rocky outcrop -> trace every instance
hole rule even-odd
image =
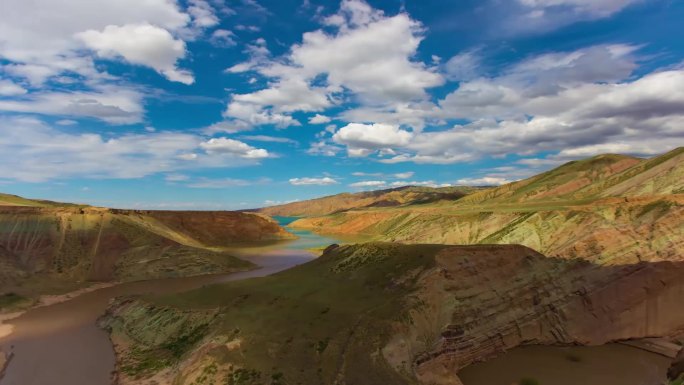
[[[197,311],[183,311],[169,307],[151,305],[131,298],[120,298],[115,301],[106,313],[98,320],[98,325],[109,332],[118,360],[116,370],[118,384],[156,385],[174,383],[168,370],[162,370],[190,358],[191,352],[208,335],[208,326],[217,316],[217,310]]]
[[[669,336],[684,328],[684,310],[681,306],[684,284],[680,278],[684,273],[684,262],[641,263],[626,265],[602,266],[579,260],[570,261],[546,257],[526,247],[491,246],[479,248],[449,247],[436,255],[437,267],[421,278],[410,323],[404,332],[397,335],[385,349],[386,357],[400,370],[412,370],[424,383],[457,384],[454,373],[472,363],[486,359],[522,344],[567,344],[598,345],[613,341],[656,336]]]

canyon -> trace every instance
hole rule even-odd
[[[446,245],[402,245],[390,243],[369,243],[360,245],[330,246],[319,259],[270,277],[206,287],[178,295],[120,299],[99,322],[111,333],[119,360],[120,384],[260,384],[264,383],[461,384],[457,372],[470,364],[493,357],[520,345],[601,345],[608,342],[660,336],[681,340],[684,329],[682,306],[684,262],[642,262],[637,264],[602,266],[583,260],[551,259],[523,246],[507,245],[450,246]]]
[[[94,282],[119,282],[239,271],[251,269],[255,266],[232,255],[227,248],[247,244],[266,243],[295,238],[270,218],[258,214],[226,211],[217,212],[187,211],[183,212],[122,210],[44,202],[5,196],[0,201],[0,288],[7,305],[27,306],[34,302],[37,297],[44,294],[57,294],[84,288]]]
[[[599,346],[626,358],[623,350],[645,345],[641,339],[657,337],[676,347],[684,343],[684,281],[684,148],[649,159],[609,154],[567,163],[544,173],[499,187],[403,188],[339,195],[243,212],[186,212],[119,210],[0,196],[0,276],[6,309],[28,308],[39,295],[83,288],[95,282],[122,282],[245,271],[257,266],[238,251],[253,246],[287,248],[286,241],[311,232],[345,239],[351,237],[369,242],[321,247],[336,241],[300,243],[298,247],[322,251],[320,257],[272,275],[246,280],[223,280],[178,291],[121,292],[98,321],[98,326],[108,332],[115,351],[117,384],[219,384],[244,385],[296,383],[468,385],[480,383],[461,381],[461,371],[523,347],[564,346]],[[665,363],[672,357],[653,358],[655,377],[631,376],[635,384],[666,381]],[[668,371],[673,382],[681,375],[681,354]]]

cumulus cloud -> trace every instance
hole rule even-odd
[[[226,116],[245,120],[241,111],[248,109],[251,114],[270,116],[278,115],[281,121],[290,113],[297,111],[316,112],[332,106],[340,95],[350,95],[365,104],[376,104],[407,103],[427,98],[426,89],[440,85],[445,81],[435,69],[413,59],[423,36],[423,26],[405,13],[389,16],[360,0],[343,0],[338,12],[325,18],[323,22],[328,28],[305,33],[301,43],[293,45],[288,54],[282,57],[272,58],[263,40],[248,47],[249,60],[231,67],[227,71],[233,73],[253,71],[270,80],[268,88],[247,94],[234,95],[226,110]],[[269,119],[258,119],[251,124],[273,124]]]
[[[458,89],[447,95],[428,116],[446,119],[459,119],[467,121],[447,129],[433,129],[428,132],[403,130],[399,128],[378,130],[382,123],[340,129],[332,139],[347,147],[351,156],[366,156],[380,150],[382,163],[404,162],[445,164],[469,161],[483,156],[526,155],[542,152],[562,152],[564,159],[605,151],[614,151],[639,155],[651,155],[684,143],[684,93],[684,71],[679,69],[655,72],[636,79],[631,76],[637,67],[636,47],[629,45],[600,45],[569,52],[559,52],[533,56],[514,64],[495,77],[479,77],[460,83]]]
[[[328,117],[320,114],[316,114],[316,115],[310,118],[309,121],[310,124],[325,124],[330,122],[332,120]]]
[[[186,11],[192,16],[192,24],[196,27],[201,29],[216,26],[220,22],[219,18],[215,14],[215,10],[207,1],[203,0],[189,0],[189,5]]]
[[[330,185],[339,184],[338,181],[330,177],[315,178],[309,177],[303,177],[301,178],[293,178],[289,179],[289,183],[293,185]]]
[[[201,149],[202,148],[210,154],[229,154],[238,156],[243,158],[254,159],[266,158],[270,156],[267,150],[253,147],[243,142],[236,140],[223,137],[221,138],[213,138],[200,144]]]
[[[173,67],[174,62],[184,54],[184,43],[171,36],[180,33],[192,22],[193,17],[179,8],[177,3],[165,0],[150,0],[142,2],[134,0],[106,1],[102,0],[92,1],[68,0],[57,2],[49,0],[40,0],[29,2],[18,0],[7,0],[3,5],[3,11],[0,15],[0,57],[13,64],[15,74],[23,76],[36,83],[65,72],[77,73],[88,78],[93,78],[99,75],[90,57],[82,48],[88,46],[107,58],[117,55],[134,63],[152,67],[174,81],[189,82],[189,75]],[[160,55],[160,62],[151,57],[152,53]],[[55,17],[55,15],[68,15],[68,17]],[[193,14],[197,9],[191,7]]]
[[[186,52],[185,42],[175,38],[165,29],[148,24],[130,24],[121,26],[109,25],[100,31],[90,30],[79,33],[75,35],[84,42],[88,48],[93,49],[100,57],[110,59],[121,57],[133,64],[145,65],[152,68],[170,80],[188,84],[194,83],[194,78],[190,72],[176,68],[176,62],[185,56]]]
[[[397,126],[379,123],[370,125],[354,123],[350,123],[339,130],[333,135],[333,140],[337,143],[346,145],[350,156],[365,156],[379,149],[406,146],[412,138],[412,133],[401,129]]]

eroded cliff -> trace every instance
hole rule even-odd
[[[320,259],[269,278],[208,287],[179,296],[120,301],[101,322],[112,334],[122,369],[121,384],[260,383],[458,384],[458,369],[521,344],[600,344],[615,340],[678,334],[684,327],[684,312],[679,305],[684,291],[683,262],[651,262],[606,266],[585,261],[548,258],[524,246],[504,245],[460,246],[374,243],[329,248]],[[201,320],[202,331],[188,336],[177,350],[179,333],[170,332],[193,317]],[[162,330],[152,338],[150,327],[140,319],[153,319]],[[193,329],[185,327],[181,337]],[[160,362],[158,357],[174,357]]]

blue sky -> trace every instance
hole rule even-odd
[[[31,197],[118,207],[162,209],[238,209],[286,202],[335,193],[407,185],[500,184],[532,175],[570,160],[607,152],[649,157],[684,144],[684,42],[680,20],[684,20],[684,2],[664,0],[466,0],[460,1],[182,0],[96,0],[4,0],[0,6],[0,191]]]

